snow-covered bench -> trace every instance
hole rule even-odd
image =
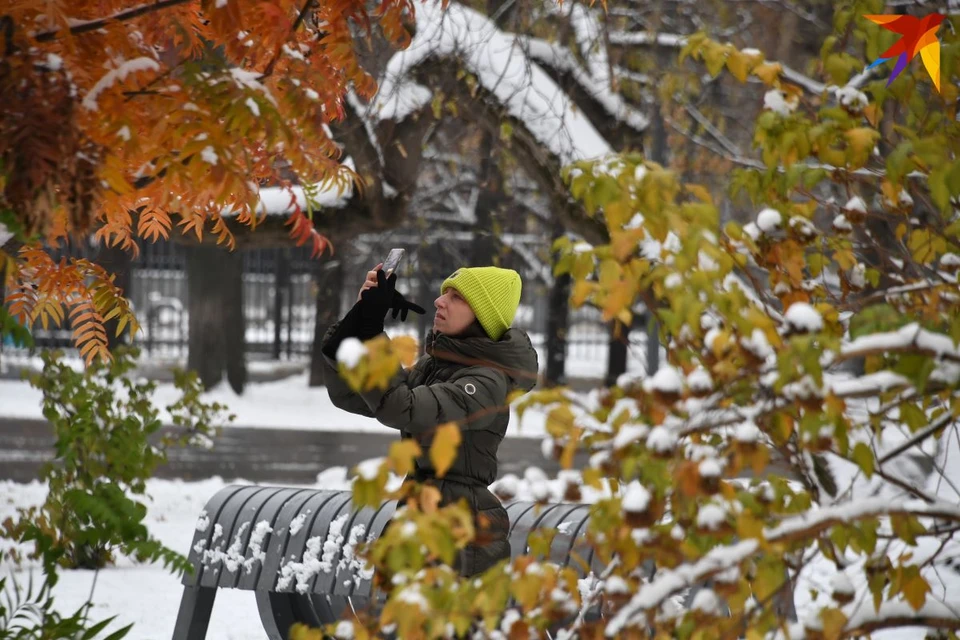
[[[230,588],[254,591],[262,623],[270,640],[286,640],[290,626],[297,621],[317,626],[340,619],[349,606],[358,609],[375,602],[371,576],[354,556],[357,543],[379,537],[396,510],[396,501],[385,502],[379,509],[353,509],[350,492],[263,486],[230,485],[213,496],[200,515],[188,558],[196,571],[183,577],[184,591],[173,635],[174,640],[197,640],[205,638],[217,588]],[[513,556],[528,553],[528,536],[534,529],[557,529],[547,560],[562,565],[576,566],[582,572],[579,562],[571,562],[571,552],[576,551],[597,574],[602,568],[584,539],[590,506],[564,503],[540,506],[530,502],[518,502],[507,505],[511,524],[510,543]]]

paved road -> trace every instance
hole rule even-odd
[[[351,467],[365,459],[386,455],[397,436],[369,433],[313,431],[232,427],[223,430],[213,449],[187,448],[171,450],[167,464],[158,469],[156,477],[195,480],[218,475],[229,480],[240,478],[251,481],[301,484],[312,483],[320,471],[335,466]],[[53,434],[46,421],[0,418],[0,478],[23,482],[35,479],[42,463],[52,457]],[[552,475],[560,466],[545,459],[541,453],[540,439],[508,439],[500,448],[500,474],[511,473],[521,476],[526,468],[536,465]],[[585,465],[585,455],[581,454],[576,463]]]

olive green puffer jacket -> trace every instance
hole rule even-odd
[[[415,438],[424,453],[416,461],[415,479],[438,486],[445,505],[464,497],[473,511],[478,532],[477,542],[461,553],[457,568],[462,575],[474,575],[511,555],[507,538],[509,523],[505,509],[487,487],[497,479],[497,450],[505,435],[510,416],[507,395],[515,390],[530,391],[537,382],[538,358],[529,338],[523,330],[509,329],[498,342],[484,335],[456,338],[433,332],[427,334],[424,354],[411,369],[398,372],[386,391],[377,389],[360,393],[353,392],[337,373],[335,359],[325,355],[325,381],[329,395],[335,406],[354,413],[375,418],[386,426],[399,430],[402,438]],[[461,430],[461,443],[454,462],[443,478],[437,478],[428,454],[436,427],[449,422],[457,422]],[[333,325],[324,336],[325,345],[337,331],[339,325]]]

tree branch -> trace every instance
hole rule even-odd
[[[158,0],[153,3],[145,4],[118,12],[108,17],[85,21],[74,21],[69,28],[68,32],[72,35],[78,35],[99,29],[114,21],[120,22],[136,18],[151,13],[188,2],[193,0]],[[39,42],[51,41],[61,36],[62,28],[36,34],[35,40]]]
[[[957,419],[950,410],[944,412],[941,416],[929,425],[916,433],[910,438],[882,456],[881,458],[877,460],[879,466],[898,456],[909,449],[919,444],[924,440],[941,429],[946,427],[951,422]]]

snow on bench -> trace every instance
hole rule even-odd
[[[213,496],[199,515],[188,557],[195,571],[183,576],[184,591],[173,636],[173,640],[199,640],[205,638],[217,588],[253,590],[266,634],[270,639],[285,640],[292,623],[301,622],[317,626],[339,620],[346,607],[377,598],[373,588],[373,571],[355,555],[358,544],[378,538],[394,514],[397,501],[386,501],[377,509],[353,509],[350,492],[253,485],[229,485]],[[603,570],[585,538],[590,505],[561,503],[537,506],[535,502],[516,502],[505,505],[510,519],[509,539],[513,558],[529,553],[528,537],[535,530],[556,530],[547,560],[562,566],[575,566],[582,577],[585,568],[571,559],[575,551],[596,574]]]

